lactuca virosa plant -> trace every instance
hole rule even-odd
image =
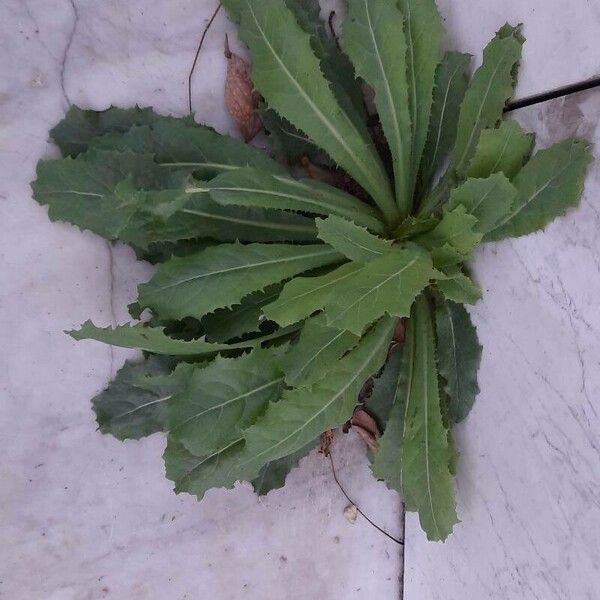
[[[131,316],[149,315],[143,323],[102,329],[87,321],[72,337],[144,350],[145,361],[125,364],[109,387],[93,401],[100,429],[124,440],[166,430],[165,472],[177,491],[203,496],[208,489],[248,480],[260,494],[282,485],[290,468],[316,444],[320,435],[350,420],[365,382],[372,379],[372,392],[363,404],[384,431],[372,460],[373,474],[401,493],[408,511],[417,511],[429,539],[445,540],[457,521],[452,484],[457,452],[451,439],[452,426],[467,417],[478,392],[477,375],[481,350],[465,304],[477,303],[481,294],[465,267],[478,244],[535,232],[579,202],[590,154],[588,142],[572,138],[533,154],[534,138],[513,121],[503,119],[503,109],[513,93],[523,40],[519,27],[503,26],[485,49],[482,64],[469,79],[470,57],[456,52],[441,53],[442,25],[434,0],[350,0],[339,49],[320,20],[317,0],[227,0],[224,4],[251,53],[253,83],[262,100],[262,116],[277,158],[186,118],[163,117],[148,109],[85,111],[73,107],[51,134],[65,158],[40,162],[33,188],[36,201],[49,206],[50,219],[67,221],[105,237],[132,245],[140,257],[159,265],[150,281],[142,285]],[[297,174],[300,157],[349,183],[341,187]],[[404,344],[392,344],[399,319],[407,323]],[[369,89],[377,120],[365,110],[364,90]]]

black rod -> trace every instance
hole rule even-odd
[[[600,77],[596,77],[591,79],[564,86],[556,89],[509,102],[504,110],[505,114],[506,113],[555,99],[595,88],[600,86]]]

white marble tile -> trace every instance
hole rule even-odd
[[[327,462],[314,453],[291,475],[287,487],[260,500],[244,485],[233,491],[213,490],[201,504],[188,496],[175,496],[163,474],[161,436],[124,444],[96,432],[89,399],[105,386],[129,352],[90,342],[77,343],[62,333],[90,317],[102,325],[127,321],[126,304],[134,298],[136,285],[151,273],[124,245],[113,248],[96,236],[65,224],[49,223],[45,210],[32,201],[29,187],[38,159],[58,154],[47,142],[48,131],[63,115],[70,102],[102,110],[110,105],[152,105],[163,113],[184,114],[187,103],[187,74],[200,32],[216,3],[202,1],[128,1],[6,0],[0,3],[0,290],[0,482],[0,597],[9,600],[91,600],[103,598],[153,600],[195,598],[241,599],[390,598],[399,596],[400,555],[398,547],[359,519],[353,526],[342,517],[346,501],[334,483]],[[349,435],[337,447],[339,473],[351,493],[389,530],[400,536],[399,502],[397,496],[372,480],[361,443]],[[222,102],[224,63],[222,52],[224,32],[233,30],[221,16],[210,33],[198,67],[194,105],[199,118],[224,131],[233,131]]]
[[[427,543],[412,515],[407,518],[405,598],[424,600],[458,600],[464,598],[515,600],[596,599],[600,589],[600,329],[600,168],[597,163],[589,174],[582,206],[553,223],[545,232],[484,247],[473,264],[485,297],[471,310],[484,348],[479,381],[482,391],[468,420],[457,428],[457,443],[460,454],[458,480],[458,512],[462,522],[444,545]],[[538,141],[542,147],[570,135],[585,135],[599,144],[600,94],[597,90],[521,111],[514,115],[525,127],[538,132]]]
[[[517,98],[525,97],[600,75],[600,55],[598,51],[598,32],[600,28],[600,2],[596,0],[479,0],[436,0],[444,21],[446,36],[445,44],[448,48],[472,54],[474,67],[481,63],[482,50],[504,23],[523,24],[523,33],[527,40],[523,50],[523,59],[516,94]],[[335,24],[341,24],[344,12],[342,0],[321,0],[324,15],[332,9],[336,10]]]
[[[480,61],[482,48],[504,23],[523,24],[523,34],[527,39],[523,53],[523,61],[516,96],[523,97],[600,75],[600,56],[598,52],[598,32],[600,28],[600,3],[596,0],[502,0],[498,1],[464,0],[437,0],[445,21],[450,47],[473,54]]]
[[[111,105],[151,105],[163,113],[184,114],[187,106],[187,74],[201,30],[217,3],[204,0],[104,0],[5,0],[0,3],[0,368],[0,482],[0,598],[57,600],[209,598],[229,599],[396,598],[399,593],[400,556],[397,548],[360,520],[352,527],[341,517],[345,502],[320,457],[312,455],[291,476],[286,488],[259,501],[245,485],[234,491],[212,491],[200,505],[187,496],[175,497],[163,476],[161,436],[123,444],[96,432],[88,398],[102,389],[130,353],[89,342],[77,344],[61,333],[91,317],[103,325],[127,320],[126,305],[150,271],[124,246],[113,247],[90,233],[47,221],[46,211],[32,201],[29,186],[38,158],[57,155],[46,135],[71,103],[100,110]],[[600,383],[598,365],[598,231],[600,205],[593,194],[600,172],[594,171],[583,208],[538,236],[485,249],[477,259],[477,274],[488,294],[475,313],[485,350],[479,404],[457,437],[462,451],[458,504],[464,522],[445,546],[426,544],[410,518],[405,598],[528,598],[593,598],[598,579],[598,425],[594,403]],[[524,21],[528,42],[518,95],[525,95],[598,73],[598,52],[592,52],[600,19],[597,1],[532,0],[491,3],[440,0],[447,27],[457,46],[479,56],[482,45],[506,19]],[[225,132],[234,132],[222,103],[224,33],[234,31],[221,14],[208,35],[194,82],[194,108],[198,118]],[[349,490],[388,529],[397,534],[400,521],[397,496],[371,480],[360,444],[346,437],[339,471]],[[600,109],[593,95],[583,101],[556,103],[527,117],[545,142],[578,128],[593,135]]]

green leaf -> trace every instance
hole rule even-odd
[[[355,79],[353,66],[347,57],[338,48],[334,39],[329,36],[324,23],[320,16],[321,8],[318,0],[284,0],[285,5],[293,14],[298,24],[310,37],[310,44],[313,51],[320,62],[324,75],[331,83],[332,89],[336,98],[346,111],[350,102],[357,117],[364,117],[364,108],[362,92],[359,84]],[[244,9],[245,0],[227,0],[223,4],[235,22],[240,23]],[[291,126],[285,119],[280,118],[284,127]],[[271,115],[276,114],[268,110]]]
[[[110,132],[125,133],[134,125],[143,126],[149,125],[157,119],[173,120],[171,118],[157,115],[151,108],[141,108],[137,106],[127,109],[112,107],[104,111],[83,110],[73,104],[65,116],[50,132],[50,136],[60,149],[63,155],[75,156],[87,150],[91,142],[97,137]],[[190,116],[181,120],[185,126],[193,126],[193,120]]]
[[[103,433],[108,433],[121,440],[130,439],[138,439],[159,431],[164,431],[166,427],[167,402],[184,384],[189,375],[187,365],[183,364],[172,373],[173,361],[169,358],[152,356],[140,363],[127,362],[118,372],[115,378],[105,390],[91,400],[96,414],[99,430]]]
[[[154,199],[168,198],[173,201],[183,190],[183,178],[179,174],[162,171],[153,161],[151,155],[128,152],[94,151],[76,157],[58,160],[40,161],[37,168],[37,178],[32,184],[34,197],[40,204],[49,206],[49,216],[51,220],[63,220],[92,231],[108,239],[121,239],[144,247],[153,237],[143,230],[149,221],[157,218],[145,213],[141,214],[135,201],[149,202],[152,194]],[[155,192],[138,193],[138,189],[151,189]]]
[[[244,445],[244,438],[239,438],[229,442],[216,449],[210,454],[198,457],[188,451],[185,447],[176,437],[169,435],[167,439],[167,445],[163,457],[165,463],[166,477],[175,483],[174,489],[176,493],[186,492],[195,495],[200,500],[209,489],[216,488],[232,488],[237,481],[248,480],[252,479],[256,476],[253,468],[249,466],[245,471],[239,468],[239,461]]]
[[[445,242],[442,246],[431,248],[431,255],[434,267],[442,270],[455,266],[467,260],[468,256],[459,251],[449,243]]]
[[[184,390],[171,399],[168,406],[168,419],[170,435],[179,441],[196,456],[208,455],[241,436],[242,430],[250,426],[259,415],[263,413],[268,403],[278,399],[283,387],[284,377],[271,350],[257,349],[249,353],[236,358],[218,357],[207,366],[193,371]]]
[[[253,465],[257,472],[265,463],[293,453],[312,441],[324,431],[337,427],[350,418],[361,388],[370,375],[378,371],[385,360],[394,327],[394,320],[385,317],[365,335],[354,349],[329,369],[326,375],[310,387],[287,390],[280,401],[270,405],[263,417],[245,432],[246,445],[243,456],[240,460],[240,470]]]
[[[260,109],[260,116],[275,156],[290,163],[295,163],[306,157],[313,164],[326,166],[331,168],[336,165],[327,154],[317,146],[302,132],[274,111],[267,108],[263,105]]]
[[[373,387],[370,395],[366,401],[365,406],[367,410],[376,421],[380,431],[385,431],[386,425],[391,411],[398,400],[398,380],[402,359],[402,352],[403,344],[397,344],[391,349],[387,360],[380,375],[373,382]]]
[[[156,159],[163,169],[183,168],[194,172],[203,179],[208,179],[220,173],[230,171],[240,167],[253,167],[270,173],[286,175],[287,169],[269,157],[263,150],[226,135],[220,134],[208,127],[202,126],[187,127],[179,120],[169,122],[159,121],[152,128]]]
[[[285,374],[285,380],[288,385],[294,387],[305,387],[312,384],[323,376],[335,361],[351,348],[355,346],[359,340],[359,336],[347,331],[341,331],[327,326],[325,316],[321,314],[310,319],[305,323],[297,343],[289,348],[285,355],[280,359],[279,363]]]
[[[229,307],[240,302],[249,293],[262,290],[267,286],[308,270],[342,261],[344,257],[326,245],[315,245],[297,246],[281,244],[257,244],[243,245],[236,243],[211,247],[197,254],[171,260],[160,265],[152,279],[139,287],[139,301],[142,306],[150,308],[159,314],[162,319],[178,319],[188,316],[200,318],[218,308]]]
[[[447,408],[448,416],[451,423],[457,423],[463,420],[469,413],[479,392],[477,381],[477,374],[480,363],[482,349],[478,341],[477,332],[471,321],[470,317],[464,307],[453,302],[437,298],[435,315],[437,336],[438,368],[444,382],[444,390],[448,397]]]
[[[107,150],[133,151],[139,153],[156,155],[156,161],[168,171],[174,168],[184,169],[189,172],[197,171],[204,177],[211,177],[223,171],[243,166],[257,167],[270,172],[285,173],[285,169],[260,150],[228,136],[219,134],[211,128],[196,124],[191,117],[178,118],[159,115],[150,108],[139,108],[123,109],[112,107],[105,111],[82,110],[73,105],[65,117],[50,133],[64,155],[76,156],[92,147]]]
[[[555,218],[565,213],[567,209],[578,204],[582,195],[587,168],[592,159],[591,146],[587,141],[580,139],[569,139],[540,151],[526,164],[513,181],[518,193],[510,211],[486,236],[485,241],[498,240],[508,237],[515,237],[528,234],[543,228]]]
[[[461,206],[478,220],[473,229],[483,234],[491,230],[508,214],[517,195],[517,191],[504,174],[496,173],[484,179],[469,179],[451,192],[447,207],[451,211]]]
[[[356,124],[337,102],[310,46],[310,38],[296,22],[292,13],[279,0],[245,0],[240,36],[249,46],[253,56],[253,81],[258,91],[264,96],[268,105],[305,133],[358,181],[373,197],[384,213],[387,220],[392,221],[396,218],[396,209],[385,170],[369,138],[366,126],[358,129]]]
[[[365,228],[345,219],[335,216],[331,216],[326,219],[316,219],[318,237],[348,258],[357,262],[366,262],[384,255],[390,248],[393,241],[380,238],[368,232]]]
[[[249,207],[223,206],[213,201],[205,194],[192,194],[190,199],[166,221],[160,221],[154,228],[147,226],[146,228],[154,238],[161,236],[168,239],[183,239],[192,235],[212,238],[219,241],[270,242],[282,242],[287,241],[298,242],[315,240],[316,232],[314,221],[308,217],[281,211]]]
[[[175,256],[181,257],[198,252],[210,246],[215,245],[215,241],[203,239],[194,238],[190,239],[186,239],[170,242],[151,242],[146,249],[138,248],[134,247],[137,258],[155,264],[166,261]]]
[[[436,284],[438,288],[447,299],[456,302],[464,304],[474,304],[481,299],[481,291],[465,273],[458,267],[450,267],[445,270],[445,276],[437,280]]]
[[[359,126],[365,117],[364,100],[360,84],[355,78],[354,69],[348,57],[339,50],[334,40],[329,36],[324,23],[320,16],[320,6],[318,0],[285,0],[285,4],[293,13],[300,27],[311,36],[310,41],[311,47],[319,61],[324,75],[331,85],[332,92],[340,105]],[[314,164],[334,165],[329,158],[304,134],[285,119],[272,110],[262,110],[261,114],[263,123],[270,134],[270,138],[277,153],[282,154],[289,160],[294,161],[306,155]]]
[[[220,309],[203,317],[202,324],[208,340],[214,342],[226,342],[232,339],[239,338],[248,333],[254,333],[259,331],[261,323],[264,319],[262,313],[263,307],[278,298],[282,288],[282,284],[274,284],[263,291],[255,292],[243,298],[240,304],[236,304],[232,308]]]
[[[70,222],[83,229],[88,229],[110,240],[118,239],[145,250],[151,243],[211,236],[220,241],[313,241],[316,233],[312,220],[302,216],[255,208],[224,207],[199,194],[191,195],[185,194],[186,172],[164,170],[154,163],[151,155],[93,149],[73,159],[42,161],[38,164],[37,179],[32,184],[35,199],[41,204],[48,204],[50,219]]]
[[[403,16],[397,5],[386,0],[350,0],[348,14],[344,27],[344,48],[355,66],[358,75],[364,79],[375,91],[375,104],[392,155],[395,179],[396,201],[402,215],[409,213],[412,192],[409,188],[411,181],[411,151],[412,141],[411,122],[408,104],[408,85],[406,75],[406,44],[403,33]]]
[[[417,301],[407,328],[407,334],[398,382],[399,396],[391,412],[385,432],[380,440],[379,449],[373,464],[373,472],[379,478],[385,479],[388,485],[402,493],[407,510],[418,512],[421,525],[429,540],[444,540],[450,533],[457,520],[454,497],[452,476],[449,469],[451,455],[446,430],[442,422],[434,341],[434,328],[427,299],[421,296]]]
[[[265,342],[285,335],[290,331],[294,331],[298,327],[292,327],[280,330],[274,333],[232,344],[219,344],[207,342],[204,338],[189,341],[173,338],[167,335],[163,327],[149,327],[141,323],[134,325],[125,325],[112,328],[98,328],[90,321],[86,321],[79,330],[67,332],[76,340],[95,340],[111,345],[129,348],[138,348],[145,351],[160,354],[183,356],[194,356],[206,354],[215,354],[219,352],[249,348],[260,345]]]
[[[264,313],[266,317],[283,326],[295,323],[302,319],[323,308],[334,292],[337,285],[350,278],[362,267],[358,263],[347,263],[323,275],[308,277],[297,277],[286,283],[278,300],[264,307]]]
[[[325,307],[329,325],[339,329],[344,329],[360,335],[366,326],[385,314],[398,317],[409,316],[410,308],[416,297],[427,285],[432,275],[432,265],[430,256],[416,247],[402,249],[393,249],[383,256],[366,264],[350,278],[336,285],[334,292]]]
[[[260,471],[258,475],[252,482],[253,487],[255,492],[260,495],[264,495],[272,490],[280,488],[284,486],[286,478],[290,471],[298,465],[299,460],[308,454],[317,444],[316,439],[296,452],[276,460],[268,462]]]
[[[410,187],[411,195],[415,187],[417,175],[428,133],[433,97],[433,92],[436,69],[439,61],[443,28],[441,18],[434,0],[399,0],[399,6],[405,17],[405,24],[404,28],[407,45],[407,67],[409,90],[409,104],[412,128],[412,181]]]
[[[312,49],[319,60],[324,75],[331,83],[332,90],[339,104],[353,119],[362,120],[366,117],[363,94],[360,85],[355,76],[354,67],[348,57],[340,51],[335,41],[329,34],[323,21],[320,17],[321,8],[318,0],[285,0],[286,5],[293,13],[302,29],[311,36],[310,41]]]
[[[377,232],[381,232],[383,228],[378,211],[347,193],[326,184],[310,179],[295,180],[289,177],[273,176],[257,169],[243,168],[219,176],[209,182],[198,182],[198,187],[193,186],[187,191],[209,192],[212,199],[220,204],[283,210],[301,211],[322,215],[334,214],[356,222]]]
[[[421,185],[427,191],[434,177],[442,166],[456,139],[458,118],[461,105],[468,85],[471,56],[455,52],[446,52],[442,61],[437,67],[430,120],[428,134],[421,163]]]
[[[495,173],[503,173],[508,179],[512,179],[520,170],[531,155],[535,139],[534,134],[526,133],[517,122],[509,120],[502,122],[497,129],[486,129],[482,130],[474,155],[466,173],[468,177],[477,178],[485,178]]]
[[[476,231],[477,221],[476,217],[467,213],[464,206],[459,205],[451,210],[445,211],[439,224],[432,230],[415,238],[414,241],[428,249],[441,248],[447,244],[464,256],[470,253],[481,240],[482,234]]]
[[[398,240],[407,240],[426,232],[430,231],[439,223],[439,219],[431,216],[425,217],[407,216],[393,232],[393,237]]]
[[[372,463],[372,469],[374,476],[385,481],[388,486],[402,494],[402,456],[405,433],[405,419],[407,406],[412,402],[411,398],[414,394],[415,372],[418,358],[415,353],[415,335],[413,331],[413,324],[408,323],[402,349],[395,352],[393,361],[389,361],[382,375],[383,379],[379,387],[379,393],[375,398],[375,413],[377,417],[377,406],[381,406],[381,415],[378,419],[384,422],[383,434],[379,440],[378,448]],[[426,377],[427,372],[423,371],[421,376]],[[420,401],[428,401],[424,396]],[[425,368],[420,364],[421,369]]]
[[[457,135],[452,162],[453,169],[460,175],[466,174],[470,162],[474,154],[483,129],[493,127],[501,120],[504,106],[513,94],[522,47],[524,41],[519,28],[505,25],[484,50],[482,66],[475,73],[462,103],[458,123]]]

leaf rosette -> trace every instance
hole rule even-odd
[[[145,107],[94,112],[73,107],[51,133],[64,158],[40,162],[33,188],[35,200],[48,207],[50,217],[134,246],[139,257],[158,264],[153,278],[141,285],[132,316],[149,310],[150,320],[104,330],[87,321],[72,337],[144,350],[144,362],[125,365],[108,388],[93,400],[101,430],[124,440],[167,431],[166,470],[176,489],[202,497],[211,487],[231,487],[239,480],[250,480],[259,494],[283,485],[288,471],[316,444],[320,434],[349,422],[367,380],[375,380],[365,405],[383,432],[373,459],[373,473],[402,494],[407,510],[416,511],[429,540],[445,540],[457,521],[453,487],[455,455],[451,427],[466,418],[478,394],[477,375],[482,350],[465,304],[476,303],[482,295],[466,267],[478,244],[535,232],[579,202],[591,154],[588,142],[573,138],[534,153],[534,138],[513,121],[503,121],[503,109],[513,93],[523,42],[520,27],[503,26],[484,51],[482,64],[470,78],[468,55],[442,51],[442,22],[433,0],[350,0],[339,48],[321,22],[317,0],[227,0],[224,4],[250,51],[252,79],[275,156],[185,118],[164,117]],[[367,120],[362,92],[370,86],[379,124],[373,129]],[[400,318],[406,320],[406,337],[401,346],[392,341]],[[314,167],[297,176],[307,162]]]

